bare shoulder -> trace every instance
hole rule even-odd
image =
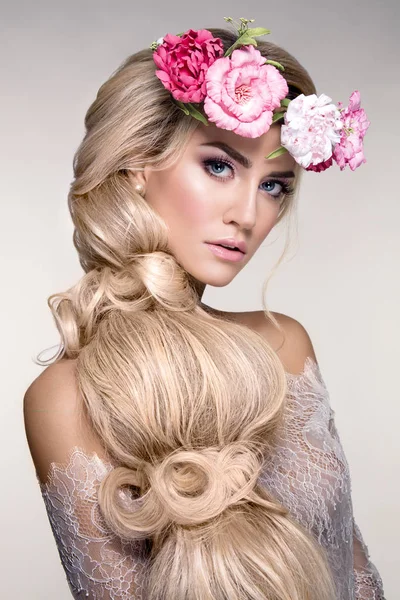
[[[271,311],[274,317],[283,330],[284,335],[280,332],[272,321],[268,319],[262,310],[249,312],[239,313],[235,313],[237,320],[243,324],[251,328],[264,336],[271,345],[280,358],[284,367],[287,372],[297,375],[303,372],[306,359],[310,356],[316,363],[317,360],[311,339],[305,327],[297,320],[287,315],[280,313]]]
[[[78,390],[75,374],[75,360],[63,359],[46,368],[30,385],[24,394],[23,403],[23,409],[25,429],[29,449],[39,478],[42,482],[46,481],[51,462],[64,463],[68,457],[70,450],[75,446],[85,447],[89,445],[94,450],[101,448],[86,420],[83,408],[83,403]]]

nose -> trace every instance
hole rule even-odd
[[[258,186],[248,185],[242,186],[236,190],[229,203],[224,215],[224,223],[234,222],[242,229],[251,229],[256,225],[257,209],[257,200]]]

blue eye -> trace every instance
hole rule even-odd
[[[203,161],[203,164],[209,174],[217,177],[224,173],[227,168],[232,172],[234,171],[234,165],[225,160],[217,159],[208,159]],[[226,178],[225,174],[224,176],[220,178]]]
[[[216,177],[222,181],[234,178],[235,168],[234,164],[225,158],[214,157],[203,160],[203,165],[206,171],[211,177]],[[266,180],[260,186],[262,190],[266,192],[269,196],[278,201],[282,201],[284,197],[291,197],[294,193],[294,187],[287,182],[273,179]],[[270,193],[275,189],[278,184],[279,188],[278,193]],[[261,186],[270,186],[273,185],[273,190]],[[228,169],[229,175],[227,172]]]
[[[282,201],[286,198],[289,198],[294,195],[295,190],[294,186],[284,181],[275,180],[271,178],[270,180],[263,182],[263,184],[276,186],[278,184],[280,191],[276,194],[270,192],[272,191],[264,189],[270,196],[278,201]]]

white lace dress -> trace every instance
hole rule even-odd
[[[287,374],[289,390],[285,413],[285,424],[275,452],[265,464],[260,480],[275,497],[290,510],[293,516],[309,530],[327,551],[337,590],[337,600],[384,600],[382,581],[376,568],[369,558],[368,550],[353,516],[349,467],[334,422],[334,411],[330,408],[329,394],[322,378],[318,364],[309,357],[300,376]],[[145,600],[146,562],[150,552],[144,541],[127,543],[110,532],[102,518],[97,501],[96,492],[100,481],[114,466],[111,461],[102,460],[94,453],[89,455],[80,448],[71,449],[68,465],[52,465],[48,481],[40,486],[49,519],[72,595],[76,599],[89,598],[93,600]]]

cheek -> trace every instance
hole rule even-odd
[[[180,201],[177,207],[183,221],[197,225],[205,221],[210,213],[210,206],[203,191],[199,189],[195,189],[191,184],[186,189],[182,189],[180,193]]]
[[[210,195],[209,183],[206,175],[199,166],[188,166],[184,169],[175,170],[168,176],[159,188],[159,194],[162,187],[166,192],[163,198],[164,209],[161,214],[167,218],[173,219],[175,224],[189,225],[193,226],[198,225],[206,220],[211,213],[212,205],[212,199]]]
[[[269,210],[266,210],[265,213],[260,215],[257,230],[257,237],[260,244],[268,236],[275,226],[277,222],[280,209],[277,202],[277,206],[269,207]]]

